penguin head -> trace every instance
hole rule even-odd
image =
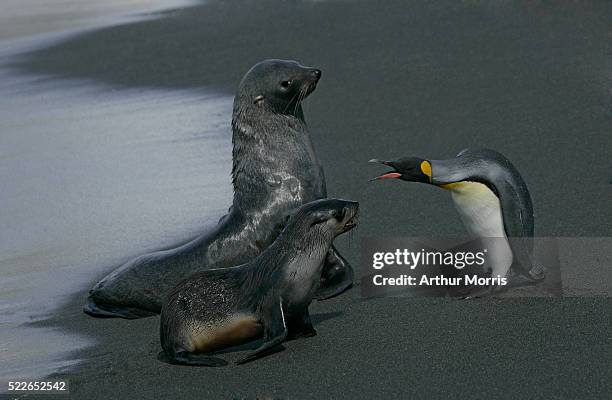
[[[373,159],[368,162],[382,164],[392,168],[392,170],[371,180],[394,179],[392,178],[399,179],[406,181],[428,183],[432,183],[432,172],[431,163],[427,160],[416,157],[407,157],[389,161]]]

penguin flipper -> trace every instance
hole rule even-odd
[[[515,184],[513,185],[507,183],[495,185],[500,201],[505,233],[513,254],[513,263],[512,268],[529,280],[536,281],[542,279],[543,267],[534,267],[533,255],[534,243],[534,222],[532,202],[526,186],[520,177],[517,175]]]

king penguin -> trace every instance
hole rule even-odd
[[[372,180],[393,179],[431,184],[450,191],[456,208],[467,231],[472,235],[482,239],[489,244],[488,255],[491,268],[491,276],[507,277],[511,269],[530,282],[537,282],[544,279],[544,269],[533,264],[533,253],[534,220],[532,202],[527,186],[518,171],[505,156],[494,150],[479,148],[469,148],[459,152],[455,158],[444,160],[432,160],[415,157],[408,157],[390,161],[374,159],[369,162],[382,164],[392,168],[392,170]]]

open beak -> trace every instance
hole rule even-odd
[[[376,159],[372,159],[368,161],[371,163],[376,163],[385,165],[394,168],[393,171],[391,171],[377,177],[371,179],[368,181],[373,181],[377,180],[388,179],[398,178],[401,177],[401,173],[397,172],[397,170],[392,166],[390,162],[382,160]]]

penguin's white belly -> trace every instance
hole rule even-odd
[[[479,237],[505,237],[500,201],[494,193],[484,184],[475,182],[459,182],[444,186],[451,190],[452,198],[456,207],[467,230],[472,234]]]
[[[501,205],[499,199],[486,185],[476,182],[459,182],[441,186],[451,191],[453,201],[468,232],[473,235],[484,239],[488,250],[488,257],[491,264],[493,275],[505,276],[513,258],[511,249],[505,234]],[[488,239],[490,238],[503,238],[501,239]]]

